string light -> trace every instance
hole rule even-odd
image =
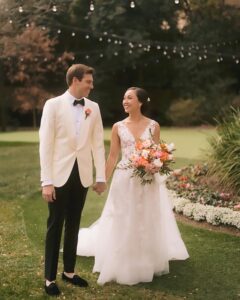
[[[57,12],[57,6],[55,5],[53,5],[52,10],[53,12]]]
[[[181,2],[178,0],[173,1],[176,3],[174,4],[178,4],[177,5]]]
[[[90,1],[90,5],[89,9],[92,13],[93,12],[95,8],[94,5],[93,1]]]
[[[135,8],[135,3],[136,2],[132,1],[131,0],[130,5],[131,8]]]
[[[204,63],[205,60],[213,58],[216,62],[220,63],[224,61],[228,58],[232,59],[233,63],[238,64],[240,63],[240,59],[237,54],[235,57],[232,52],[237,52],[239,50],[235,48],[239,46],[239,40],[227,41],[220,41],[212,43],[205,44],[195,43],[184,43],[184,45],[177,45],[172,42],[154,41],[149,41],[147,42],[143,40],[134,41],[134,40],[127,39],[116,34],[111,34],[106,31],[102,33],[92,32],[87,33],[84,31],[83,35],[86,39],[95,38],[100,42],[104,43],[104,46],[108,47],[107,44],[114,44],[116,48],[115,52],[112,52],[112,56],[116,56],[120,55],[119,46],[123,44],[125,49],[129,54],[133,53],[132,48],[135,52],[142,53],[151,52],[151,54],[159,50],[157,55],[159,56],[154,58],[154,62],[160,56],[166,59],[172,59],[181,57],[187,59],[191,56],[200,62]],[[68,27],[77,30],[69,33],[74,38],[81,30],[74,27]],[[18,9],[20,12],[24,12],[22,4]],[[59,34],[61,33],[61,29],[55,28],[56,32]],[[27,22],[24,26],[28,28],[31,26]],[[101,59],[103,57],[103,53],[97,54]],[[14,21],[10,19],[8,21],[11,25]],[[46,26],[42,26],[41,29],[46,30]],[[17,58],[22,62],[24,58]],[[181,2],[179,0],[175,1],[176,4]],[[56,10],[55,9],[53,4],[52,11]],[[130,1],[133,2],[135,7],[136,1]],[[88,59],[90,55],[87,55],[86,59]],[[93,1],[89,2],[93,4]],[[89,11],[89,15],[91,14]],[[171,56],[169,55],[171,52]]]

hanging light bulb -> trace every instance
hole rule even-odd
[[[131,0],[130,5],[131,8],[135,8],[135,3],[136,2],[132,1]]]
[[[19,9],[18,9],[21,14],[23,11],[23,7],[21,6],[19,6]]]
[[[53,12],[57,12],[57,6],[55,5],[53,5],[52,10]]]
[[[93,12],[95,8],[94,9],[94,4],[92,0],[90,3],[90,7],[89,8],[91,12]]]

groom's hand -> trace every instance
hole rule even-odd
[[[93,187],[93,190],[99,195],[100,195],[105,191],[107,186],[105,182],[96,182]]]
[[[45,201],[49,202],[53,202],[56,198],[55,189],[53,185],[47,185],[42,187],[42,196]]]

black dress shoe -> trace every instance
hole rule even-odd
[[[88,282],[80,277],[81,276],[76,275],[72,276],[74,277],[72,278],[67,277],[63,272],[62,274],[62,279],[74,285],[81,287],[88,287]]]
[[[52,296],[56,296],[60,295],[60,291],[56,283],[52,282],[48,287],[45,282],[45,290],[48,295]]]

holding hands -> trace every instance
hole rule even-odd
[[[105,182],[96,182],[93,186],[93,190],[99,195],[100,195],[106,190],[107,186]]]

